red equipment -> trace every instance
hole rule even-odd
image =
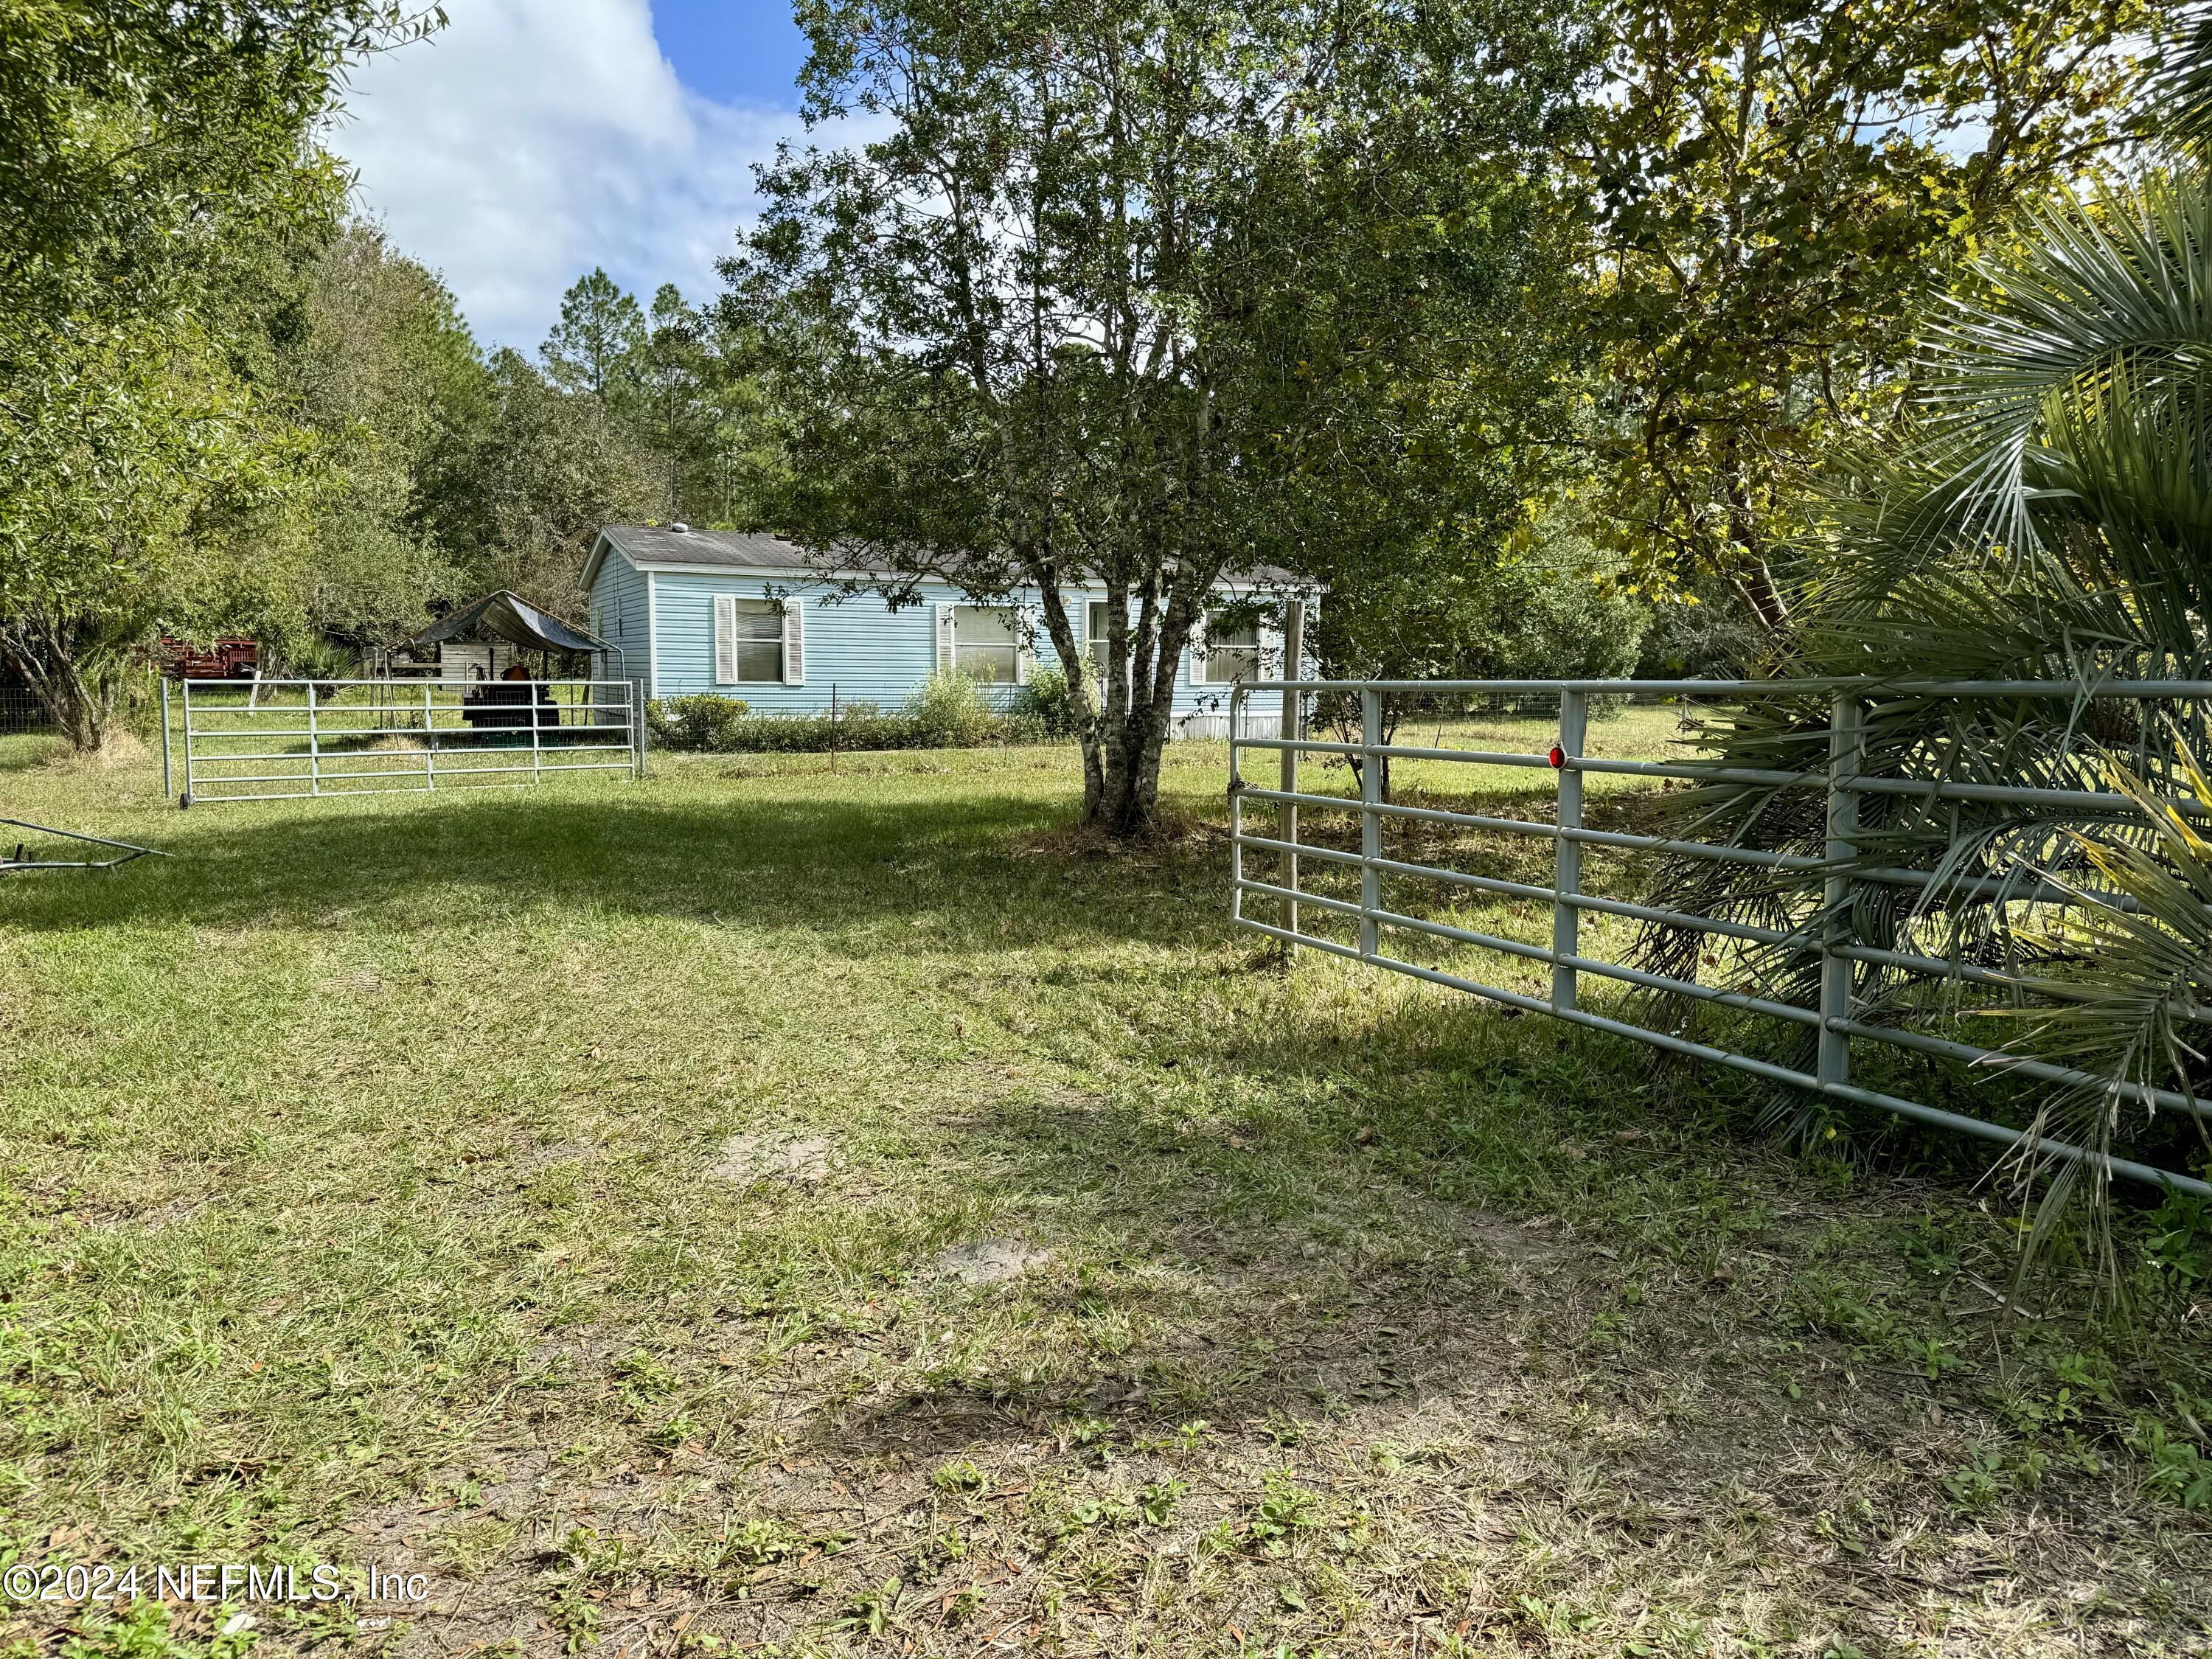
[[[258,644],[249,638],[219,639],[205,650],[167,635],[161,640],[160,653],[163,674],[169,678],[185,680],[221,680],[253,678],[258,672]]]

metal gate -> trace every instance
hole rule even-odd
[[[1860,1105],[2061,1159],[2087,1159],[2113,1174],[2207,1196],[2207,1182],[1851,1083],[1853,1042],[1882,1044],[2047,1083],[2110,1090],[2120,1098],[2212,1119],[2212,1106],[2179,1092],[2106,1079],[2005,1052],[1863,1020],[1853,1003],[1856,963],[1951,981],[2017,988],[2018,979],[1966,963],[1851,943],[1835,926],[1856,880],[1927,889],[1929,872],[1854,865],[1858,798],[1879,793],[2058,807],[2124,804],[2112,794],[1860,775],[1858,733],[1869,698],[1878,692],[1911,696],[2174,700],[2200,708],[2212,697],[2212,682],[2045,683],[1689,682],[1256,682],[1237,687],[1229,709],[1233,921],[1239,927]],[[1594,757],[1585,752],[1592,696],[1747,699],[1808,694],[1829,696],[1828,766],[1824,772],[1717,772],[1713,765]],[[1590,774],[1768,784],[1824,791],[1828,840],[1825,857],[1813,859],[1722,842],[1674,840],[1585,827],[1583,780]],[[1591,846],[1765,866],[1802,875],[1826,924],[1769,929],[1583,891],[1583,850]],[[1598,913],[1820,957],[1819,1006],[1802,1006],[1595,958],[1581,947],[1583,913]],[[1578,979],[1587,974],[1808,1029],[1818,1039],[1812,1073],[1591,1012],[1578,1005]],[[1409,696],[1550,701],[1558,709],[1558,744],[1547,753],[1499,751],[1385,742],[1384,699]],[[1554,823],[1385,802],[1379,762],[1389,759],[1544,770],[1556,779]],[[1386,855],[1385,827],[1426,823],[1551,842],[1552,881],[1546,886]],[[1409,914],[1386,903],[1386,883],[1409,878],[1550,908],[1550,944],[1533,944]],[[1419,935],[1550,967],[1549,996],[1531,995],[1407,959],[1385,947],[1390,934]],[[1359,795],[1323,794],[1300,787],[1300,760],[1309,756],[1358,758]],[[1300,838],[1301,811],[1357,817],[1359,851]],[[1313,700],[1322,696],[1358,721],[1355,741],[1320,741],[1307,735]],[[1327,894],[1301,884],[1301,865],[1356,872],[1357,889]],[[1279,756],[1279,787],[1262,787],[1244,777],[1245,757],[1253,750]],[[1302,912],[1346,919],[1357,940],[1330,939],[1302,924]],[[1244,710],[1263,696],[1262,709],[1277,736],[1249,733]],[[1274,834],[1255,833],[1248,812],[1258,802],[1274,805]],[[1259,854],[1279,879],[1255,876],[1246,855]],[[1274,921],[1253,914],[1252,898],[1265,900]],[[1268,693],[1281,695],[1279,726]]]
[[[165,681],[162,701],[163,787],[185,808],[204,802],[298,799],[528,784],[586,773],[641,776],[646,748],[639,688],[629,680],[498,681],[476,684],[390,680]]]

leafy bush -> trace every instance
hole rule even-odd
[[[744,721],[750,708],[745,701],[708,694],[700,694],[669,700],[654,701],[648,705],[648,726],[653,740],[665,747],[680,750],[720,750],[737,747],[732,739],[736,728]]]
[[[908,698],[904,713],[927,735],[922,746],[958,747],[979,744],[996,736],[997,719],[976,682],[957,671],[933,673]]]
[[[1046,738],[1063,740],[1074,738],[1077,730],[1073,689],[1066,673],[1057,666],[1040,666],[1031,673],[1018,714],[1035,719]]]
[[[933,746],[912,721],[902,715],[882,714],[872,703],[842,705],[834,722],[828,714],[756,716],[734,725],[723,747],[726,750],[764,753],[804,753],[844,750],[888,750]]]
[[[992,743],[1041,744],[1054,738],[1045,720],[1026,705],[1002,716],[993,712],[975,683],[957,674],[936,676],[916,691],[901,713],[886,713],[872,701],[842,703],[834,721],[829,714],[755,715],[744,701],[707,693],[650,702],[647,712],[652,740],[665,749],[708,752],[807,753],[972,746]]]

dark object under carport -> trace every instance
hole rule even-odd
[[[603,678],[626,678],[615,659],[621,658],[621,650],[537,607],[509,590],[497,590],[428,626],[404,642],[410,647],[426,647],[451,642],[502,641],[521,648],[549,653],[595,654],[606,660]]]
[[[622,650],[538,607],[510,590],[497,590],[426,627],[405,642],[410,647],[501,641],[522,649],[556,654],[596,656],[600,661],[593,682],[629,687]],[[479,685],[465,698],[463,717],[473,733],[489,746],[505,747],[519,740],[507,734],[513,730],[553,729],[554,736],[538,735],[537,743],[561,742],[562,714],[544,689],[544,678],[518,684],[495,679]],[[595,688],[586,699],[594,706],[586,722],[594,727],[607,723],[600,692]],[[641,763],[644,734],[640,721],[635,735]]]

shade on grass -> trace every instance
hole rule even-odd
[[[661,761],[647,783],[164,812],[155,768],[75,769],[9,739],[0,779],[11,813],[165,846],[172,860],[0,889],[0,1487],[9,1546],[32,1558],[319,1557],[432,1576],[416,1640],[564,1647],[715,1635],[799,1654],[864,1651],[877,1624],[924,1650],[1370,1650],[1460,1640],[1591,1655],[1740,1644],[1904,1650],[1933,1629],[1978,1651],[2185,1650],[2201,1630],[2203,1546],[2179,1494],[2203,1348],[2185,1322],[2132,1345],[2078,1316],[2025,1322],[1985,1295],[2010,1246],[1934,1148],[1880,1175],[1787,1163],[1748,1128],[1757,1097],[1424,987],[1314,961],[1285,971],[1226,927],[1221,749],[1173,750],[1164,787],[1183,827],[1156,848],[1116,854],[1071,832],[1079,780],[1070,750]],[[21,1638],[101,1622],[52,1607],[11,1613]],[[1663,718],[1606,734],[1629,749],[1664,739]],[[273,1612],[262,1626],[281,1651],[312,1632]],[[1528,777],[1478,781],[1509,806]],[[1480,926],[1541,927],[1501,905]]]

